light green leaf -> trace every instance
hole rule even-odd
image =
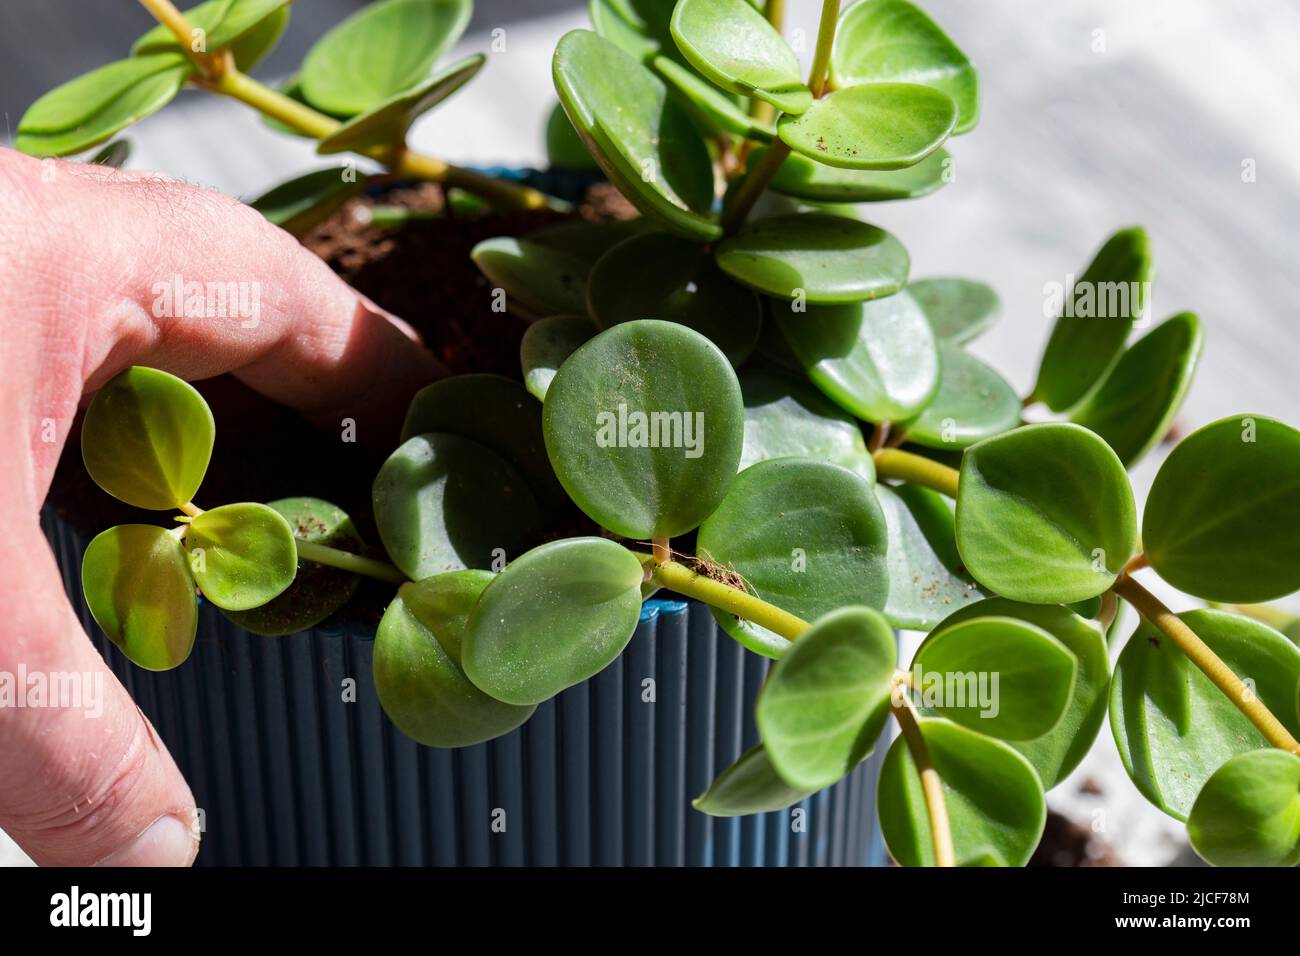
[[[1065,603],[1089,599],[1107,590],[1137,547],[1136,509],[1131,488],[1121,463],[1106,443],[1090,431],[1069,423],[1047,423],[1024,426],[967,448],[962,461],[957,501],[957,543],[964,563],[976,580],[1001,596],[1031,604]]]
[[[109,494],[136,507],[152,510],[169,510],[191,501],[207,470],[215,438],[215,426],[210,409],[200,394],[185,381],[157,369],[133,366],[122,371],[97,392],[86,413],[81,440],[83,461],[92,479]]]
[[[148,525],[126,525],[108,529],[91,540],[82,562],[82,584],[88,608],[97,624],[132,662],[148,670],[160,671],[175,668],[187,659],[193,647],[197,625],[197,604],[193,580],[188,573],[183,549],[177,538],[163,529]]]
[[[733,764],[722,772],[705,793],[694,800],[692,806],[699,811],[715,817],[742,816],[787,808],[809,796],[814,791],[805,791],[790,787],[775,770],[767,754],[765,746],[760,743],[748,750]]]
[[[244,72],[250,71],[274,45],[288,24],[290,0],[208,0],[182,12],[195,32],[202,31],[190,44],[201,40],[200,52],[213,53],[229,46],[235,54],[237,66]],[[133,56],[161,53],[186,53],[167,25],[158,24],[138,39],[130,49]]]
[[[887,555],[889,590],[883,613],[894,627],[928,630],[938,624],[954,611],[983,597],[963,567],[955,544],[955,522],[949,500],[939,493],[917,485],[879,486],[875,490],[886,521],[888,536]]]
[[[801,116],[783,116],[778,125],[779,138],[795,151],[822,164],[854,170],[896,170],[916,165],[940,147],[952,130],[957,117],[956,106],[947,95],[929,87],[907,83],[874,83],[837,90],[814,102]]]
[[[773,458],[796,457],[830,462],[854,471],[869,483],[875,482],[875,469],[858,422],[829,401],[818,391],[801,380],[749,366],[739,373],[745,408],[745,433],[740,466],[742,471],[757,462]]]
[[[698,119],[719,132],[756,140],[770,140],[776,136],[776,129],[771,123],[751,114],[737,98],[725,92],[701,77],[692,69],[666,56],[659,55],[650,60],[652,68],[666,82]]]
[[[1021,424],[1022,402],[1012,386],[993,369],[959,347],[947,345],[941,349],[941,369],[938,391],[917,416],[903,425],[908,440],[917,444],[939,448],[964,448],[976,442],[1016,428]]]
[[[770,761],[787,784],[800,790],[814,791],[837,782],[871,753],[889,715],[891,680],[896,669],[897,649],[893,633],[883,616],[871,608],[848,606],[825,615],[794,642],[771,671],[756,704],[755,718]]]
[[[828,165],[794,152],[783,163],[770,184],[770,189],[782,194],[812,202],[847,203],[872,202],[917,198],[936,191],[952,179],[950,172],[952,158],[945,149],[938,149],[915,165],[900,170],[876,170],[848,169]],[[761,150],[754,153],[751,164],[761,160]]]
[[[1188,820],[1188,832],[1192,846],[1201,857],[1215,866],[1294,866],[1300,862],[1300,757],[1275,748],[1250,752],[1233,757],[1212,775],[1196,799]]]
[[[925,314],[938,338],[950,345],[959,346],[972,340],[987,330],[996,321],[1001,306],[996,292],[985,283],[963,278],[937,277],[909,282],[906,291],[914,298]]]
[[[586,315],[558,315],[536,321],[526,329],[521,341],[520,351],[525,388],[540,401],[544,400],[550,384],[559,368],[568,357],[595,334],[596,330]]]
[[[487,586],[467,623],[462,651],[462,666],[475,685],[499,700],[519,705],[537,704],[603,670],[624,649],[637,626],[641,605],[642,566],[633,553],[611,540],[589,537],[564,539],[543,545],[516,559]]]
[[[240,503],[221,506],[201,513],[190,521],[185,543],[191,573],[206,598],[219,608],[240,611],[262,606],[284,592],[293,581],[297,570],[298,558],[294,535],[285,517],[275,510],[261,503]]]

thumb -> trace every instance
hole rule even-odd
[[[0,826],[40,865],[186,866],[192,863],[200,845],[195,803],[188,786],[154,730],[88,640],[64,593],[55,561],[37,523],[30,517],[9,515],[0,552],[0,614],[0,820]]]

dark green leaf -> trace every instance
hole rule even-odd
[[[303,62],[299,81],[308,103],[328,113],[349,116],[363,113],[426,80],[436,61],[455,44],[469,23],[472,4],[469,0],[382,0],[362,8],[326,33],[310,50]]]
[[[349,151],[360,152],[374,146],[395,147],[404,144],[409,129],[416,119],[455,93],[472,79],[487,61],[483,54],[475,54],[436,72],[408,89],[395,94],[378,104],[348,120],[318,143],[317,153],[328,154]]]
[[[1110,444],[1126,467],[1130,467],[1156,445],[1168,432],[1191,383],[1201,349],[1202,337],[1199,319],[1192,313],[1182,313],[1163,322],[1125,352],[1098,389],[1071,419],[1098,433]]]
[[[941,349],[941,368],[939,388],[933,399],[912,419],[903,426],[909,442],[938,448],[964,448],[976,442],[1016,428],[1021,422],[1022,402],[1012,386],[993,369],[959,347],[949,345]]]
[[[175,668],[187,659],[193,647],[197,625],[197,606],[194,584],[187,569],[183,547],[174,535],[152,525],[125,525],[108,529],[94,538],[87,547],[82,564],[82,584],[87,605],[96,623],[133,663],[149,670],[160,671]]]
[[[1238,755],[1227,762],[1211,776],[1194,803],[1188,821],[1188,832],[1192,846],[1201,857],[1215,866],[1294,866],[1300,862],[1300,757],[1275,748]]]
[[[906,420],[919,412],[932,400],[939,386],[940,363],[936,341],[924,316],[909,295],[901,294],[882,299],[835,306],[810,306],[802,313],[774,304],[770,313],[810,379],[832,400],[861,419],[876,422]]]
[[[1064,290],[1064,309],[1054,326],[1041,362],[1033,396],[1055,411],[1068,410],[1086,397],[1107,373],[1121,353],[1132,326],[1149,302],[1149,288],[1154,269],[1147,233],[1137,226],[1119,231],[1106,242],[1071,290]]]
[[[587,287],[587,309],[602,329],[635,319],[658,319],[679,323],[704,335],[720,348],[734,366],[740,366],[755,348],[762,320],[762,302],[753,291],[732,281],[718,269],[710,253],[699,244],[665,233],[642,232],[612,247],[592,268]]]
[[[956,106],[947,95],[929,87],[908,83],[875,83],[839,89],[814,102],[801,116],[783,116],[778,125],[779,138],[795,151],[822,164],[854,170],[895,170],[915,165],[939,148],[952,130],[957,117]]]
[[[884,615],[895,627],[929,630],[954,611],[983,596],[962,567],[955,543],[955,524],[950,502],[939,493],[917,485],[877,486],[876,491],[886,522],[888,534],[887,560],[888,564],[889,594],[884,607]]]
[[[1172,641],[1147,622],[1142,620],[1118,658],[1110,695],[1110,722],[1119,753],[1137,788],[1157,807],[1178,819],[1185,819],[1206,780],[1231,757],[1268,746],[1267,741],[1232,701],[1200,671]],[[1300,688],[1300,650],[1288,639],[1260,622],[1222,611],[1196,610],[1178,615],[1248,687],[1294,736],[1300,732],[1296,698]]]
[[[1031,764],[1009,745],[942,719],[934,718],[920,722],[921,732],[942,783],[957,865],[1022,866],[1028,861],[1042,834],[1047,814],[1043,790]],[[879,818],[889,854],[903,866],[932,866],[936,860],[920,778],[904,738],[898,737],[890,748],[882,766],[878,790]]]
[[[909,255],[895,237],[880,229],[857,220],[820,213],[794,213],[749,221],[734,235],[717,246],[717,261],[722,270],[742,283],[776,298],[822,304],[849,303],[892,295],[905,285],[909,266]]]
[[[963,345],[986,331],[996,320],[1001,306],[996,292],[987,284],[969,279],[941,277],[914,281],[908,284],[907,291],[916,301],[925,314],[938,338],[950,345]]]
[[[633,553],[611,540],[590,537],[565,539],[542,545],[515,560],[487,586],[466,624],[461,663],[473,683],[499,700],[521,705],[537,704],[601,671],[620,654],[637,626],[641,605],[642,566]]]
[[[998,598],[990,598],[958,610],[943,622],[940,629],[962,622],[989,616],[1015,618],[1033,625],[1052,635],[1071,652],[1077,663],[1069,705],[1058,723],[1045,737],[1011,744],[1034,765],[1045,790],[1050,790],[1068,776],[1089,752],[1106,717],[1110,680],[1110,672],[1106,639],[1098,622],[1085,619],[1061,605],[1029,605]]]
[[[470,251],[474,262],[492,284],[504,290],[508,296],[521,304],[533,315],[542,316],[564,313],[581,313],[586,311],[586,286],[590,264],[581,258],[551,245],[510,237],[498,237],[481,241]]]
[[[349,166],[327,168],[307,173],[280,184],[252,201],[250,205],[264,215],[269,221],[296,236],[302,236],[329,217],[349,199],[361,194],[369,183],[369,177]]]
[[[692,806],[697,810],[711,816],[722,817],[742,816],[787,808],[809,796],[814,791],[804,791],[790,787],[775,770],[767,754],[765,746],[760,743],[748,750],[733,764],[721,773],[704,794],[694,800]]]
[[[653,69],[678,95],[683,103],[704,123],[719,132],[756,140],[771,140],[776,134],[775,127],[769,122],[752,115],[736,97],[723,91],[698,75],[694,70],[666,56],[655,56],[651,62]]]
[[[745,408],[745,431],[740,470],[767,459],[793,457],[827,461],[854,471],[870,483],[875,482],[875,468],[857,421],[830,402],[818,391],[803,381],[750,366],[739,373]]]
[[[185,541],[191,573],[206,598],[221,609],[239,611],[262,606],[284,592],[293,581],[297,570],[298,558],[293,531],[283,515],[266,505],[258,503],[238,503],[218,507],[201,513],[191,520]]]
[[[120,139],[111,142],[98,151],[89,161],[91,164],[114,168],[123,168],[128,160],[132,149],[130,140]]]
[[[562,106],[557,102],[552,109],[548,117],[545,129],[545,142],[548,167],[584,171],[599,169],[597,165],[565,113]]]
[[[976,70],[965,55],[921,9],[904,0],[864,0],[848,7],[841,15],[832,51],[831,78],[833,86],[844,87],[865,83],[897,81],[923,83],[948,95],[958,106],[958,117],[954,134],[966,133],[976,125],[979,113],[979,91]]]
[[[416,581],[445,571],[498,566],[540,537],[541,520],[535,499],[515,469],[485,446],[454,434],[428,433],[407,440],[382,466],[373,484],[374,519],[385,548],[395,565]]]
[[[700,528],[697,543],[698,554],[740,574],[760,598],[808,621],[848,604],[883,607],[888,590],[885,518],[868,482],[839,465],[799,458],[782,458],[757,463],[737,475],[726,496]],[[778,657],[789,648],[789,641],[753,623],[713,609],[720,624],[745,647],[770,657]]]
[[[1208,600],[1250,604],[1274,599],[1300,589],[1300,431],[1265,416],[1234,416],[1203,427],[1182,441],[1162,464],[1148,497],[1143,520],[1143,540],[1149,562],[1166,581],[1183,591]]]
[[[356,574],[308,561],[299,561],[296,575],[288,589],[262,606],[240,611],[223,611],[224,616],[247,631],[266,636],[280,636],[310,629],[326,619],[346,603],[355,592],[360,580]],[[296,540],[308,541],[354,553],[363,550],[361,539],[348,515],[331,503],[316,498],[298,497],[269,502],[268,506],[286,518]]]
[[[610,42],[589,31],[576,30],[561,39],[552,62],[555,85],[567,115],[606,175],[639,210],[680,235],[710,241],[721,233],[713,218],[714,174],[707,147],[682,106],[669,97],[663,82],[642,64]]]
[[[601,333],[571,355],[552,381],[542,413],[546,446],[557,475],[573,500],[594,520],[615,533],[635,539],[680,535],[695,528],[718,505],[738,467],[743,441],[743,404],[739,384],[724,354],[699,333],[677,324],[652,319],[621,323]]]
[[[896,669],[897,649],[893,632],[883,617],[872,608],[848,606],[825,615],[794,642],[771,671],[756,704],[755,719],[772,765],[789,785],[800,790],[814,791],[839,781],[873,750],[890,710],[891,680]]]
[[[558,315],[536,321],[527,328],[521,340],[521,362],[526,390],[540,401],[544,400],[550,384],[561,364],[575,351],[595,334],[595,328],[585,315]]]
[[[122,371],[97,392],[87,411],[82,428],[81,446],[84,463],[93,481],[110,494],[136,507],[152,510],[173,509],[192,500],[209,465],[216,430],[210,409],[200,394],[185,381],[157,369],[133,366]]]
[[[1004,597],[1033,604],[1066,603],[1090,598],[1106,591],[1137,548],[1136,510],[1131,488],[1121,463],[1104,441],[1086,429],[1067,423],[1044,423],[1022,427],[971,446],[962,460],[957,507],[957,543],[965,565],[981,584]]]
[[[812,104],[812,95],[802,80],[798,58],[777,30],[746,0],[679,0],[673,10],[670,29],[679,50],[699,72],[722,88],[770,103],[783,113],[800,114]]]
[[[938,149],[919,163],[901,170],[870,170],[848,169],[827,165],[794,152],[783,163],[770,184],[771,189],[786,195],[813,202],[872,202],[916,198],[930,194],[951,180],[951,156],[943,149]],[[761,159],[761,151],[756,151],[751,164]]]
[[[104,142],[125,128],[152,114],[172,100],[195,70],[193,63],[183,54],[165,53],[135,57],[113,62],[74,79],[43,95],[27,111],[19,121],[14,144],[19,151],[38,156],[62,156],[77,153]]]
[[[466,622],[484,588],[495,577],[489,572],[469,570],[438,575],[416,583],[403,584],[385,613],[376,633],[373,667],[376,692],[386,715],[404,734],[421,744],[438,747],[464,747],[503,735],[527,721],[536,707],[518,706],[500,702],[477,688],[466,676],[460,665],[460,646]]]

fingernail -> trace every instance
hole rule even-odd
[[[130,846],[111,854],[95,866],[116,867],[180,867],[192,865],[200,846],[198,830],[174,816],[163,816],[150,825]]]

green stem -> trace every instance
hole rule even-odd
[[[900,480],[930,488],[952,498],[957,498],[960,472],[947,466],[916,454],[893,448],[882,448],[872,454],[878,478]]]
[[[824,0],[822,8],[816,47],[807,85],[815,98],[819,98],[824,94],[840,8],[840,0]]]
[[[679,562],[669,561],[655,566],[652,573],[654,583],[688,597],[694,598],[763,627],[789,640],[793,640],[810,627],[807,622],[750,594],[699,574]]]
[[[1251,722],[1272,746],[1300,756],[1300,744],[1259,698],[1202,640],[1196,633],[1153,594],[1123,571],[1113,585],[1114,592],[1123,597],[1145,618],[1168,637],[1224,694]]]
[[[407,583],[409,578],[398,569],[391,564],[319,544],[302,540],[295,540],[299,559],[316,563],[367,576],[388,582],[399,584]]]
[[[897,721],[920,778],[923,796],[925,800],[937,867],[955,867],[956,863],[950,823],[940,777],[934,764],[910,701],[905,695],[895,694],[895,700],[890,708]]]

